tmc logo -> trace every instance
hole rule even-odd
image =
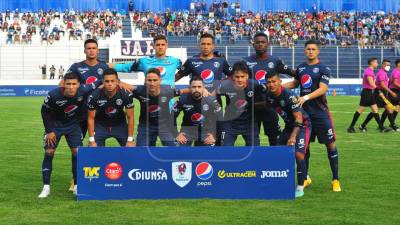
[[[100,167],[85,167],[83,168],[84,172],[84,177],[85,179],[89,179],[91,181],[93,179],[98,179],[99,177],[99,173]]]

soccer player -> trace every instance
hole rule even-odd
[[[260,145],[258,125],[254,117],[254,102],[255,96],[263,91],[263,87],[256,81],[249,78],[248,68],[245,62],[241,61],[234,64],[232,79],[227,79],[222,81],[216,92],[218,96],[226,96],[226,103],[223,127],[225,133],[222,140],[222,144],[225,146],[233,146],[236,140],[238,135],[242,135],[245,141],[246,146],[258,146]]]
[[[276,72],[283,74],[287,74],[291,76],[295,76],[295,71],[291,69],[286,65],[277,57],[272,56],[268,54],[267,50],[268,46],[268,38],[265,33],[259,32],[254,37],[253,47],[256,54],[243,58],[249,68],[250,78],[258,81],[262,85],[266,85],[266,77],[268,74],[272,74]],[[261,124],[263,124],[264,130],[264,134],[268,136],[269,144],[272,146],[277,144],[277,139],[280,133],[279,119],[277,113],[271,108],[265,108],[261,109],[256,109],[256,117],[258,121],[259,128],[261,128]]]
[[[200,54],[199,54],[188,59],[177,73],[175,76],[175,81],[177,81],[184,77],[189,75],[192,77],[199,77],[203,80],[205,87],[209,93],[215,92],[221,81],[232,74],[232,69],[224,57],[217,57],[214,52],[215,46],[215,39],[211,34],[205,33],[201,35],[199,45],[200,50]],[[221,139],[221,134],[223,134],[222,125],[222,121],[217,121],[217,144],[215,145],[220,145]],[[218,95],[217,99],[220,105],[222,105],[222,101]]]
[[[378,72],[377,75],[375,82],[377,88],[375,90],[374,94],[379,108],[385,108],[385,110],[382,114],[381,120],[383,125],[386,118],[387,117],[390,123],[390,128],[394,130],[395,131],[400,131],[399,127],[395,124],[394,115],[395,117],[394,111],[391,107],[391,106],[385,103],[384,98],[388,99],[390,95],[394,100],[398,97],[396,93],[392,90],[389,87],[389,78],[387,73],[389,72],[391,63],[390,64],[390,60],[384,59],[382,63],[381,67]]]
[[[182,95],[175,105],[174,109],[176,118],[182,110],[184,113],[180,131],[176,138],[177,142],[181,145],[190,146],[194,143],[195,146],[214,146],[216,141],[216,127],[215,127],[217,118],[222,117],[222,109],[216,98],[211,96],[207,97],[203,97],[204,89],[204,85],[203,80],[199,77],[193,77],[190,81],[190,93]]]
[[[363,89],[361,93],[361,97],[359,106],[354,114],[352,121],[346,132],[355,133],[354,127],[360,115],[365,111],[365,107],[370,107],[372,112],[369,113],[364,123],[359,127],[360,131],[366,131],[366,125],[372,118],[376,118],[375,119],[381,132],[387,132],[391,130],[384,128],[379,116],[378,105],[377,107],[374,91],[376,87],[375,82],[375,76],[374,71],[378,66],[378,61],[376,57],[368,59],[368,67],[364,70],[363,79],[362,85]]]
[[[331,116],[326,99],[326,93],[328,89],[330,74],[330,69],[325,65],[320,62],[318,57],[320,52],[319,42],[315,40],[310,40],[305,43],[305,47],[304,51],[307,61],[301,64],[297,67],[295,79],[292,81],[285,84],[285,87],[292,89],[298,87],[300,83],[300,94],[299,103],[309,115],[313,129],[310,140],[314,142],[317,135],[319,143],[325,144],[332,174],[332,181],[331,183],[333,192],[340,192],[341,190],[339,179],[338,168],[339,161],[338,158],[338,151],[335,143],[336,137]],[[307,174],[308,172],[308,168],[309,152],[306,157]],[[305,184],[305,186],[310,184],[310,179],[308,178]],[[306,152],[306,153],[310,151],[309,147]]]
[[[98,45],[97,41],[93,39],[89,39],[84,42],[84,52],[86,56],[85,60],[71,65],[67,72],[73,72],[80,75],[80,84],[90,84],[98,80],[102,80],[104,71],[109,68],[105,62],[99,61],[97,57],[99,52]]]
[[[133,137],[134,129],[134,105],[132,101],[131,93],[119,87],[119,80],[117,72],[113,69],[105,69],[103,76],[103,83],[104,87],[93,92],[88,99],[88,122],[89,146],[93,147],[100,146],[105,146],[105,141],[107,138],[114,137],[121,146],[133,147],[135,145]]]
[[[80,84],[90,84],[96,81],[103,79],[103,74],[104,70],[109,69],[108,65],[104,62],[98,60],[98,55],[99,51],[98,46],[98,42],[93,39],[87,39],[84,43],[84,53],[86,57],[84,61],[73,63],[67,71],[67,73],[71,72],[79,75]],[[87,128],[87,120],[88,116],[86,104],[82,109],[83,113],[81,114],[82,116],[80,124],[83,136],[84,137],[86,136]],[[70,184],[69,191],[73,191],[73,183],[71,179]],[[61,87],[63,84],[63,79],[60,83]]]
[[[73,180],[74,182],[74,194],[76,194],[76,185],[77,147],[82,145],[83,135],[79,123],[81,118],[82,108],[84,107],[87,96],[100,84],[100,80],[89,85],[80,85],[80,78],[78,74],[74,73],[67,73],[64,77],[64,83],[63,87],[59,87],[49,92],[44,101],[41,111],[43,121],[45,129],[44,144],[45,153],[42,165],[43,187],[42,191],[38,197],[41,198],[45,198],[49,196],[50,192],[50,180],[52,169],[52,161],[59,142],[62,136],[65,136],[67,142],[71,150]]]
[[[155,146],[157,138],[158,136],[164,146],[176,146],[175,138],[177,134],[176,128],[174,125],[174,116],[170,110],[169,103],[171,99],[181,94],[181,91],[174,88],[168,85],[161,85],[162,80],[161,78],[160,71],[156,68],[150,68],[146,75],[145,85],[141,86],[133,87],[132,93],[134,98],[138,99],[140,103],[140,113],[137,138],[137,146]]]
[[[298,185],[296,189],[295,196],[301,198],[304,194],[304,181],[307,179],[306,174],[305,152],[309,144],[311,129],[311,124],[307,113],[301,107],[294,93],[290,90],[282,86],[282,82],[278,73],[272,73],[267,75],[267,86],[269,91],[267,92],[266,97],[267,105],[271,105],[282,118],[285,123],[285,127],[279,137],[278,144],[292,146],[295,148],[295,153],[297,168],[297,177]]]
[[[162,82],[161,85],[166,85],[175,86],[175,75],[176,71],[180,69],[182,64],[181,60],[175,57],[166,55],[168,47],[168,43],[167,38],[163,35],[156,35],[153,40],[153,46],[155,51],[155,55],[146,57],[140,58],[135,61],[131,63],[109,64],[110,67],[115,69],[118,72],[124,72],[141,71],[145,73],[151,68],[159,68]]]
[[[400,59],[397,59],[395,62],[395,66],[397,66],[393,69],[389,82],[389,88],[395,93],[397,97],[392,96],[394,95],[389,95],[389,100],[396,108],[393,113],[393,121],[395,121],[398,113],[400,110],[400,65]],[[381,122],[384,123],[384,122],[385,121]]]

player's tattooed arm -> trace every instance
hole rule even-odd
[[[119,84],[120,88],[123,89],[128,92],[132,92],[136,87],[133,85],[131,85],[127,83],[120,81]]]
[[[302,114],[301,112],[292,112],[295,119],[295,127],[294,127],[288,140],[287,143],[288,146],[294,146],[296,144],[296,140],[298,135],[299,134],[302,127],[303,127],[303,123]]]
[[[328,88],[328,85],[326,83],[320,82],[319,87],[318,89],[307,95],[303,96],[298,99],[300,106],[302,106],[306,101],[314,99],[319,97],[323,95],[327,92]]]
[[[131,108],[126,108],[126,115],[128,123],[128,139],[126,145],[126,147],[133,147],[137,145],[133,139],[134,129],[134,109],[133,107]]]
[[[297,80],[293,80],[282,84],[283,87],[290,89],[294,89],[298,87],[299,86],[299,82]]]
[[[89,142],[89,146],[92,147],[97,147],[97,144],[94,139],[95,132],[94,131],[94,127],[96,111],[94,108],[90,108],[90,106],[89,105],[88,116],[88,126]]]

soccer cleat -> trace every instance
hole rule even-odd
[[[42,190],[38,197],[39,198],[47,198],[50,194],[50,185],[44,185]]]
[[[364,126],[360,125],[359,128],[360,131],[363,132],[367,132],[367,128]]]
[[[73,193],[76,197],[77,193],[77,185],[74,185],[73,189]]]
[[[299,198],[304,196],[304,191],[299,189],[296,189],[295,194],[295,198]]]
[[[68,191],[71,192],[75,191],[74,190],[74,181],[72,178],[69,183],[69,187]]]
[[[392,130],[392,128],[388,128],[384,127],[380,129],[381,134],[382,133],[391,132]]]
[[[394,130],[392,131],[399,132],[400,132],[400,128],[395,124],[395,125],[389,127],[392,129]]]
[[[332,180],[331,184],[332,186],[332,190],[335,192],[341,192],[341,188],[339,180],[335,179],[336,180]]]
[[[304,188],[305,188],[311,185],[312,181],[310,177],[311,176],[307,176],[307,179],[304,180],[304,185],[303,183]]]
[[[354,128],[355,127],[349,127],[347,130],[348,133],[356,133],[356,132]]]

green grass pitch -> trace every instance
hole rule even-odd
[[[314,183],[306,189],[304,197],[295,201],[227,200],[169,200],[89,201],[77,202],[71,193],[67,191],[69,181],[71,177],[70,166],[70,154],[64,140],[60,144],[54,160],[52,180],[52,193],[48,199],[38,199],[37,196],[41,190],[41,163],[43,155],[42,142],[43,127],[40,115],[40,109],[43,98],[39,97],[22,98],[0,98],[0,120],[1,124],[0,135],[0,224],[176,224],[400,224],[400,133],[379,133],[373,120],[369,125],[369,131],[365,133],[348,134],[345,132],[360,98],[356,97],[329,97],[330,108],[334,118],[339,153],[341,181],[343,192],[334,194],[330,189],[331,174],[324,146],[315,143],[311,145],[311,174]],[[262,136],[262,144],[266,145],[266,139]],[[365,119],[366,113],[359,120]],[[108,144],[117,145],[113,141]]]

